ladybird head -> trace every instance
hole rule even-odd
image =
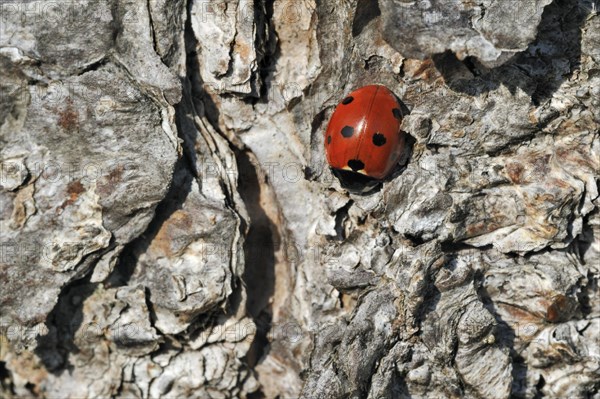
[[[357,194],[367,194],[378,189],[381,185],[381,181],[379,180],[354,171],[332,168],[332,172],[338,179],[342,187],[352,193]]]

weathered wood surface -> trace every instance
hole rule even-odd
[[[539,398],[599,398],[600,385],[600,218],[598,189],[600,162],[600,20],[597,2],[586,0],[456,1],[355,0],[79,1],[4,1],[0,3],[0,206],[1,219],[0,300],[0,392],[2,397],[393,398]],[[402,99],[410,112],[402,126],[411,135],[402,168],[376,193],[362,197],[344,192],[326,166],[321,137],[336,102],[350,90],[373,82],[386,85]]]

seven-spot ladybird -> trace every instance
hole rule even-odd
[[[356,90],[351,93],[338,104],[331,118],[325,134],[325,149],[328,162],[334,172],[344,187],[353,192],[367,192],[378,186],[381,180],[387,177],[397,164],[405,146],[405,134],[400,128],[403,113],[400,102],[390,90],[380,85],[369,85]]]

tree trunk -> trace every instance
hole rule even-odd
[[[600,398],[600,238],[600,136],[600,20],[594,0],[461,1],[457,0],[200,0],[80,1],[3,1],[0,5],[0,208],[1,212],[0,389],[1,397],[232,398]],[[347,193],[330,171],[323,150],[323,133],[336,104],[351,90],[370,84],[384,84],[400,98],[408,112],[401,125],[408,138],[401,164],[376,192],[365,195]]]

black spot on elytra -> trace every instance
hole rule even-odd
[[[346,138],[350,138],[353,134],[355,129],[349,126],[345,126],[341,131],[342,135]]]
[[[402,120],[402,114],[400,110],[401,109],[395,108],[392,111],[394,117],[400,121]]]
[[[357,159],[353,159],[348,161],[348,166],[355,172],[360,171],[358,170],[364,169],[365,166],[363,162]]]
[[[372,138],[373,144],[376,146],[381,146],[385,145],[386,141],[386,139],[384,135],[380,133],[375,133]]]
[[[327,144],[330,144],[332,140],[332,138],[330,134],[327,138]]]
[[[345,105],[349,104],[355,99],[351,96],[349,96],[347,97],[342,100],[342,104]]]

